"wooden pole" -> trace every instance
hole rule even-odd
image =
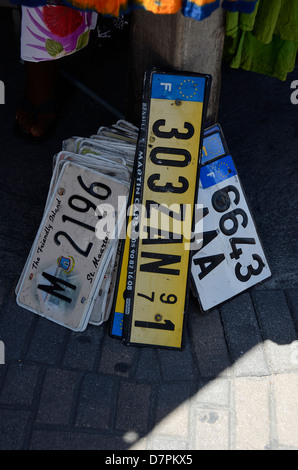
[[[217,121],[221,79],[221,67],[225,30],[225,18],[223,8],[218,8],[211,16],[201,21],[184,17],[181,12],[171,15],[158,15],[142,10],[137,10],[132,13],[130,24],[129,63],[127,95],[126,118],[139,126],[144,71],[152,66],[169,69],[211,74],[213,79],[207,115],[207,122],[211,124]]]

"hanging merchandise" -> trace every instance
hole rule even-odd
[[[64,0],[13,0],[11,3],[31,7],[36,7],[43,6],[49,3],[63,5],[73,7],[80,10],[95,11],[103,15],[118,17],[122,15],[129,14],[132,10],[141,9],[157,14],[174,14],[181,10],[181,12],[184,16],[193,18],[200,21],[209,16],[217,9],[221,6],[228,11],[234,11],[250,13],[254,10],[257,0],[223,0],[222,5],[220,0],[161,0],[157,1],[151,0]]]
[[[232,68],[239,68],[272,76],[284,81],[287,77],[287,74],[294,70],[298,48],[298,4],[297,0],[259,0],[254,11],[250,14],[234,12],[227,12],[226,17],[226,37],[224,51],[224,58]]]
[[[88,45],[89,41],[90,31],[95,28],[97,20],[97,14],[93,12],[83,12],[60,5],[47,5],[37,8],[22,7],[21,40],[21,58],[26,61],[34,62],[54,60],[67,56],[81,50]]]

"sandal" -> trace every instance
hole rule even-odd
[[[55,108],[55,104],[53,100],[48,101],[38,106],[36,106],[29,100],[25,98],[22,102],[16,113],[15,122],[15,129],[18,135],[27,141],[39,143],[44,141],[49,135],[53,129],[57,119],[57,116]]]

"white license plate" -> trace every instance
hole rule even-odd
[[[108,319],[110,314],[111,308],[111,303],[113,299],[114,292],[115,286],[115,279],[117,272],[120,254],[119,249],[118,242],[116,247],[112,250],[112,255],[109,261],[108,266],[106,271],[97,296],[95,300],[94,306],[92,312],[89,322],[90,324],[98,326]]]
[[[200,249],[193,253],[191,273],[194,286],[203,311],[207,311],[271,276],[271,272],[252,216],[233,160],[228,151],[220,128],[217,124],[204,138],[202,164],[200,175],[200,184],[197,203],[203,206],[203,218],[200,223],[203,228],[203,236]]]
[[[33,312],[46,317],[57,323],[76,331],[82,331],[87,326],[98,291],[112,254],[111,250],[116,247],[118,228],[125,216],[126,200],[130,185],[80,165],[66,162],[63,166],[52,196],[47,206],[23,273],[16,298],[19,305]],[[102,218],[103,210],[98,210],[101,204],[105,204],[106,215]],[[105,218],[109,211],[113,211],[112,218]]]

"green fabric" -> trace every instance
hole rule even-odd
[[[298,47],[298,0],[259,0],[253,13],[249,14],[227,12],[226,17],[226,35],[224,51],[224,57],[229,63],[232,68],[241,68],[275,77],[281,80],[286,80],[287,74],[294,70]]]

